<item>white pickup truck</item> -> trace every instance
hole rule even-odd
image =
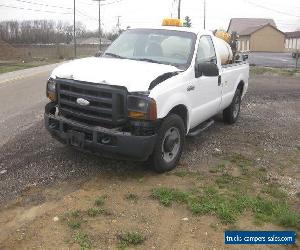
[[[217,38],[210,32],[195,30],[191,28],[162,26],[155,28],[149,28],[127,29],[101,56],[75,60],[64,64],[56,68],[47,82],[47,97],[52,101],[45,106],[45,126],[52,136],[61,142],[83,150],[90,151],[106,156],[114,156],[144,161],[151,158],[154,169],[159,172],[169,171],[176,166],[181,156],[186,135],[195,136],[213,123],[211,118],[223,110],[224,122],[231,124],[238,119],[241,101],[247,90],[249,73],[249,64],[243,61],[225,65],[221,65],[220,55],[215,50]]]

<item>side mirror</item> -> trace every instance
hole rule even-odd
[[[201,76],[206,76],[210,77],[215,76],[219,76],[219,70],[218,66],[214,63],[201,63],[197,65],[196,64],[195,73],[195,77],[198,78]]]

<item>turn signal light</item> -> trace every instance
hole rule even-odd
[[[144,119],[146,114],[141,112],[131,111],[129,111],[128,115],[130,118],[137,119]]]
[[[48,99],[52,101],[52,102],[56,102],[57,98],[56,97],[56,93],[55,93],[48,91],[47,90],[47,95]]]

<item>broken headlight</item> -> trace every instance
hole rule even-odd
[[[128,117],[133,119],[150,120],[156,120],[157,118],[157,114],[156,101],[151,98],[147,96],[139,95],[129,95],[127,99]]]
[[[56,102],[57,98],[56,89],[56,83],[55,79],[51,78],[49,78],[47,82],[46,90],[46,94],[47,98],[49,98],[52,102]]]

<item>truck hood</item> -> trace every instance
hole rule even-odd
[[[125,59],[121,59],[98,57],[92,57],[90,58],[79,59],[61,65],[54,70],[51,75],[52,78],[62,78],[88,82],[98,83],[126,87],[129,92],[143,91],[147,91],[151,82],[163,74],[175,72],[180,70],[174,66]]]

